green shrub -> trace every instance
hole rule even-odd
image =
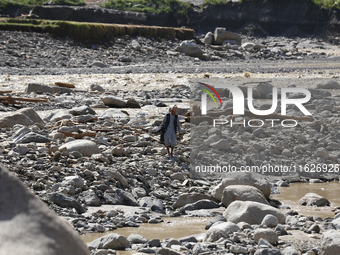
[[[306,0],[307,3],[311,3],[323,9],[328,9],[335,8],[340,9],[340,0]],[[224,5],[226,4],[228,0],[205,0],[203,4],[203,6],[208,4],[215,5]],[[249,1],[261,1],[264,3],[271,0],[240,0],[240,2]]]
[[[26,6],[29,5],[41,5],[49,0],[0,0],[0,7],[5,7],[8,5]],[[84,0],[53,0],[54,3],[58,5],[65,5],[76,6],[85,5],[85,4]]]
[[[122,10],[127,11],[132,11],[150,13],[154,13],[158,14],[163,13],[167,14],[170,13],[175,13],[180,15],[187,16],[192,9],[191,4],[177,0],[110,0],[102,6],[110,9]]]

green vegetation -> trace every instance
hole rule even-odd
[[[338,0],[311,0],[314,4],[321,7],[321,8],[328,9],[335,8],[340,9],[340,1]]]
[[[128,11],[144,12],[149,13],[155,13],[159,14],[162,13],[168,14],[169,13],[175,13],[183,16],[187,16],[188,12],[192,10],[191,4],[177,0],[109,0],[103,7],[112,9]]]
[[[306,0],[306,2],[308,2],[320,7],[320,8],[325,9],[337,8],[340,9],[340,0]],[[210,4],[213,5],[225,5],[230,0],[205,0],[202,6]],[[247,1],[253,1],[251,0],[240,0],[240,2]],[[258,0],[264,2],[270,1],[271,0]]]
[[[3,7],[5,7],[9,5],[18,6],[37,5],[41,5],[49,0],[0,0],[0,8]],[[82,0],[53,0],[54,3],[58,5],[67,5],[76,6],[85,5],[85,2]]]
[[[206,5],[210,4],[213,5],[223,5],[227,3],[227,0],[205,0],[203,4],[203,6]]]
[[[172,39],[177,38],[182,40],[194,38],[194,30],[186,28],[159,27],[151,26],[125,25],[112,24],[92,23],[81,22],[61,21],[26,19],[22,19],[0,18],[0,30],[17,30],[31,32],[29,31],[54,34],[64,36],[69,36],[79,40],[89,40],[93,41],[98,40],[106,40],[116,36],[128,35],[133,36],[160,37]]]

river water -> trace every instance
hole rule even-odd
[[[205,233],[205,227],[208,222],[211,218],[203,217],[198,218],[196,217],[182,217],[178,218],[168,217],[163,217],[164,222],[157,224],[147,224],[149,223],[142,224],[137,228],[129,227],[116,229],[116,230],[104,233],[91,233],[81,237],[87,243],[110,233],[117,233],[126,237],[127,237],[131,234],[139,234],[143,236],[149,240],[154,239],[160,239],[161,241],[167,238],[175,238],[175,239],[197,234]],[[136,251],[118,251],[122,255],[128,255],[136,253]]]
[[[311,184],[307,183],[294,183],[290,184],[290,187],[282,188],[284,187],[279,187],[280,194],[272,195],[272,197],[282,202],[282,204],[291,206],[291,208],[306,216],[318,216],[323,218],[328,217],[334,217],[334,212],[330,211],[336,206],[340,206],[340,181],[332,181],[334,182],[316,183]],[[92,233],[82,237],[83,240],[88,243],[102,236],[112,233],[117,233],[126,237],[127,237],[131,234],[139,234],[145,237],[149,240],[156,238],[162,240],[168,238],[179,238],[196,234],[206,233],[205,226],[210,219],[205,217],[200,218],[192,217],[181,217],[179,218],[163,217],[164,222],[157,224],[140,224],[140,228],[133,228],[129,227],[125,228],[121,228],[111,232],[101,233]],[[311,207],[301,206],[297,203],[303,196],[310,192],[316,193],[328,199],[331,203],[331,207]],[[130,255],[136,253],[136,251],[119,251],[121,255]]]
[[[330,211],[335,207],[340,206],[340,185],[339,181],[331,181],[333,182],[317,183],[291,183],[289,187],[279,187],[280,194],[272,195],[272,197],[280,201],[282,204],[291,206],[291,208],[299,212],[300,214],[308,216],[318,216],[323,218],[328,217],[334,217],[334,212]],[[298,204],[299,200],[305,195],[310,192],[318,194],[326,198],[330,201],[331,205],[330,207],[316,207],[302,206]]]

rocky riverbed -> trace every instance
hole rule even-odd
[[[56,38],[43,34],[1,31],[0,40],[3,60],[0,64],[0,91],[11,90],[11,97],[47,98],[46,103],[0,104],[0,122],[1,134],[0,157],[2,165],[20,179],[22,183],[61,218],[65,220],[80,234],[95,232],[106,232],[126,227],[137,227],[141,224],[157,224],[163,221],[162,216],[179,217],[187,216],[213,217],[201,234],[178,239],[148,240],[144,236],[132,235],[126,238],[116,233],[112,233],[90,243],[88,247],[92,254],[117,254],[116,250],[132,249],[139,253],[180,254],[337,254],[339,250],[339,208],[325,197],[310,193],[300,199],[301,206],[325,206],[334,212],[334,216],[323,218],[311,215],[302,215],[272,197],[279,187],[289,186],[291,182],[317,182],[338,180],[339,160],[339,97],[338,57],[340,52],[336,42],[313,38],[241,37],[242,42],[237,45],[230,41],[222,45],[203,43],[205,35],[198,36],[195,42],[185,42],[195,51],[185,52],[183,42],[152,38],[138,38],[123,37],[101,44],[78,42],[68,38]],[[283,127],[272,129],[257,127],[211,127],[206,121],[196,125],[184,120],[193,94],[191,81],[199,79],[209,84],[222,79],[243,85],[250,83],[258,93],[257,106],[261,109],[267,105],[272,86],[281,87],[278,77],[285,81],[290,80],[289,86],[303,87],[310,90],[312,97],[306,108],[312,113],[313,120],[300,122],[293,132]],[[227,163],[239,168],[243,165],[254,166],[263,164],[300,165],[313,164],[327,167],[326,171],[302,171],[292,174],[277,173],[265,175],[245,173],[207,174],[198,179],[190,166],[195,162],[210,164],[212,159],[218,159],[218,163]],[[172,104],[177,104],[184,137],[177,145],[174,158],[167,157],[165,147],[158,142],[158,136],[155,132],[168,109]],[[231,101],[230,96],[219,91],[223,101],[222,111],[229,108]],[[288,107],[290,116],[299,116],[299,109]],[[75,87],[71,88],[54,86],[57,81]]]

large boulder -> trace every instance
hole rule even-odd
[[[144,236],[137,234],[132,234],[130,235],[129,235],[127,239],[130,243],[137,244],[143,244],[148,242],[148,238],[147,240]]]
[[[75,116],[78,115],[84,115],[89,114],[96,115],[96,113],[93,109],[86,105],[82,105],[84,106],[73,107],[70,111],[69,109],[69,113],[70,113]]]
[[[197,210],[204,209],[210,209],[219,208],[219,204],[213,201],[206,199],[202,200],[200,200],[194,203],[185,205],[184,208],[187,211]]]
[[[119,98],[111,96],[108,96],[100,98],[104,104],[110,107],[119,108],[123,108],[127,106],[127,102]]]
[[[26,126],[29,126],[35,124],[39,124],[43,126],[44,122],[40,117],[33,109],[29,108],[25,108],[14,112],[4,117],[0,118],[0,128],[12,128],[14,125],[19,124]]]
[[[227,233],[231,232],[233,233],[238,231],[241,230],[239,226],[238,227],[235,223],[229,222],[219,222],[215,223],[213,226],[212,225],[210,229],[220,229]]]
[[[262,192],[260,191],[256,188],[251,186],[243,185],[232,185],[226,187],[223,192],[222,199],[222,204],[226,207],[228,207],[232,202],[237,200],[246,201],[253,201],[269,205]]]
[[[140,205],[138,203],[131,193],[128,192],[117,188],[113,191],[115,192],[109,193],[105,192],[104,195],[104,199],[107,204],[119,205],[138,206]]]
[[[88,246],[89,248],[98,249],[106,249],[125,250],[126,248],[130,248],[130,244],[127,238],[116,233],[112,233],[99,238],[91,242]]]
[[[139,205],[143,207],[147,207],[151,208],[151,210],[163,213],[165,213],[164,210],[162,200],[150,197],[144,197],[139,201]]]
[[[273,216],[275,215],[267,214],[263,219],[261,223],[261,225],[264,225],[268,227],[276,227],[278,225],[278,221],[277,217]]]
[[[121,110],[113,109],[109,109],[105,111],[100,117],[102,119],[112,119],[110,118],[114,119],[125,118],[129,116],[127,114],[122,112]]]
[[[96,143],[93,142],[88,140],[74,140],[63,145],[58,149],[61,151],[66,150],[69,152],[73,151],[77,151],[81,153],[82,155],[87,156],[91,156],[94,154],[100,154],[101,152]]]
[[[0,237],[1,241],[0,250],[0,254],[25,254],[44,255],[48,254],[55,255],[67,254],[80,255],[85,255],[90,254],[84,242],[80,239],[78,234],[63,220],[60,218],[43,203],[38,199],[15,177],[6,170],[0,166],[0,223]]]
[[[330,202],[325,198],[315,193],[307,193],[304,197],[300,199],[299,204],[305,206],[319,206],[317,207],[325,206],[329,206],[330,204]]]
[[[338,82],[334,81],[326,81],[328,82],[318,84],[317,87],[317,88],[322,89],[340,89],[340,84]]]
[[[205,36],[202,41],[204,44],[212,45],[213,44],[214,34],[210,32],[208,32]]]
[[[85,191],[80,194],[80,198],[84,201],[87,206],[101,206],[101,202],[97,195],[96,196],[96,192],[91,189]]]
[[[270,243],[273,244],[277,242],[278,241],[278,237],[277,233],[273,230],[271,229],[267,229],[259,228],[255,230],[254,235],[254,239],[257,244],[261,238],[265,239],[266,240]]]
[[[51,112],[46,116],[45,116],[44,120],[46,121],[55,122],[62,120],[71,119],[73,115],[67,110],[62,109],[58,109]]]
[[[76,211],[80,214],[85,212],[85,210],[81,205],[74,197],[60,193],[56,192],[54,192],[46,195],[49,200],[55,204],[61,207],[66,208],[75,208]]]
[[[206,233],[204,239],[205,242],[215,242],[219,240],[220,238],[224,238],[225,239],[229,237],[229,236],[224,230],[215,228],[214,229],[210,228]]]
[[[188,204],[192,204],[200,200],[209,199],[207,200],[215,201],[215,199],[209,195],[204,194],[200,193],[184,193],[179,196],[176,201],[173,205],[173,208],[177,208],[182,207]]]
[[[180,47],[182,52],[186,55],[193,57],[201,57],[203,54],[203,52],[197,44],[189,40],[184,40],[186,41],[181,42]]]
[[[340,230],[340,217],[336,218],[335,217],[333,221],[332,222],[332,223],[335,228],[335,229]]]
[[[321,254],[326,255],[331,255],[340,254],[340,232],[334,230],[330,230],[330,231],[325,232],[322,237],[322,241],[321,248],[323,253]]]
[[[237,34],[228,31],[227,32],[225,28],[221,27],[217,27],[215,30],[214,35],[214,43],[217,44],[221,45],[224,41],[228,40],[232,40],[236,41],[238,45],[241,45],[241,37]]]
[[[258,84],[255,88],[260,92],[261,98],[265,99],[269,96],[268,95],[273,93],[273,85],[267,82],[262,82]]]
[[[60,94],[73,92],[74,90],[70,88],[55,86],[46,85],[42,84],[33,83],[29,83],[27,87],[25,92],[28,93],[35,92],[49,93],[51,94],[60,93]]]
[[[262,175],[251,173],[229,173],[227,178],[223,179],[221,183],[220,183],[215,187],[211,190],[211,195],[216,199],[220,201],[221,201],[223,194],[224,189],[228,186],[233,185],[246,185],[255,187],[261,191],[264,195],[266,199],[268,199],[271,193],[271,189],[270,184],[267,180],[264,179]]]
[[[278,219],[279,223],[284,224],[285,222],[285,216],[282,212],[275,208],[271,206],[256,202],[248,201],[233,201],[228,207],[222,215],[229,221],[235,223],[241,222],[245,222],[249,224],[261,224],[264,217],[268,214],[274,215]]]
[[[45,143],[50,142],[50,140],[46,135],[40,134],[39,133],[35,131],[30,131],[32,132],[24,133],[21,134],[12,141],[15,143],[29,143],[33,142],[38,143]]]

